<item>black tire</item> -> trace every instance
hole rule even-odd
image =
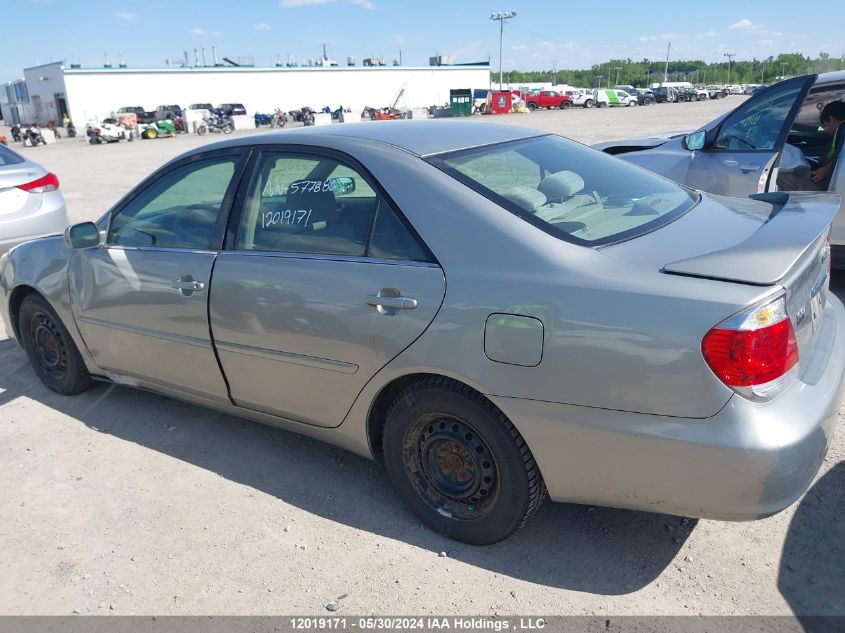
[[[89,389],[94,385],[91,377],[70,334],[47,301],[37,294],[30,294],[23,300],[18,315],[18,322],[22,345],[36,374],[46,387],[64,395],[76,395]]]
[[[594,104],[593,100],[591,99],[587,99],[584,103],[584,108],[592,108]]]
[[[546,494],[545,486],[531,451],[513,424],[488,400],[468,387],[443,377],[431,377],[408,387],[397,397],[388,409],[383,437],[384,461],[388,476],[401,499],[429,527],[451,538],[474,545],[492,544],[505,539],[525,523],[538,509]]]
[[[533,112],[534,111],[537,109],[537,105],[535,103],[531,102],[530,101],[527,105],[527,107],[529,110]]]
[[[570,109],[571,105],[571,102],[569,101],[565,101],[560,104],[560,109],[566,110]]]
[[[224,134],[230,134],[234,131],[234,127],[231,124],[227,123],[228,124],[224,124],[221,130]]]

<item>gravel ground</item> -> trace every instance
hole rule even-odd
[[[845,614],[845,442],[838,432],[816,483],[800,502],[773,518],[749,523],[698,521],[630,511],[547,503],[529,525],[503,544],[480,548],[455,543],[426,530],[402,507],[378,467],[358,457],[302,437],[151,394],[105,385],[76,398],[63,398],[40,386],[21,351],[0,331],[0,614],[327,614],[326,605],[344,594],[337,615],[360,614],[755,614]],[[61,139],[56,145],[21,150],[59,175],[72,221],[96,218],[153,168],[183,151],[220,137],[185,137],[90,147],[84,140]],[[619,109],[557,111],[476,119],[531,126],[560,133],[587,143],[664,131],[693,129],[741,101],[737,96],[719,101]],[[845,294],[843,276],[834,281],[841,299]]]

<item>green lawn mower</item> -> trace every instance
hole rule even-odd
[[[160,120],[153,123],[139,125],[141,139],[152,139],[166,137],[176,137],[177,133],[174,123],[170,120]]]

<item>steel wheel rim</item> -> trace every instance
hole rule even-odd
[[[461,520],[479,519],[490,511],[498,499],[501,480],[497,464],[489,447],[482,436],[469,424],[453,415],[444,413],[432,413],[419,418],[405,436],[405,463],[409,478],[417,492],[429,506],[442,515]]]
[[[62,335],[53,319],[46,313],[39,311],[32,315],[29,329],[30,337],[39,367],[47,374],[58,379],[64,378],[67,372],[67,350]]]

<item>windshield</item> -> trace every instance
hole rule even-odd
[[[651,231],[672,221],[690,209],[698,201],[695,194],[669,181],[606,154],[557,136],[550,135],[439,155],[428,160],[468,186],[543,230],[568,241],[593,246],[622,241]]]

